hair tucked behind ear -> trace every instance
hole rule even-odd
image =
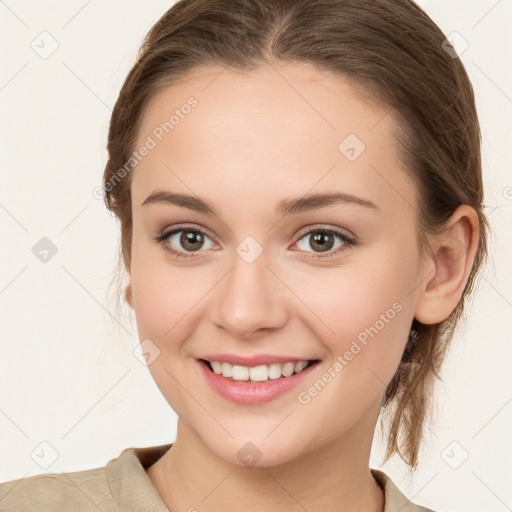
[[[435,382],[459,319],[487,253],[488,222],[484,214],[480,151],[480,131],[472,86],[460,59],[451,57],[441,46],[446,37],[422,9],[410,0],[182,0],[169,9],[153,27],[144,41],[135,64],[127,76],[113,111],[108,138],[109,158],[104,172],[105,200],[107,206],[120,219],[122,259],[126,269],[130,269],[132,219],[130,189],[131,173],[111,187],[115,174],[129,161],[145,107],[159,89],[185,76],[187,72],[204,65],[225,65],[248,70],[264,62],[305,62],[347,77],[371,100],[392,110],[400,121],[397,140],[405,166],[420,190],[417,220],[418,244],[426,251],[427,234],[440,232],[452,213],[463,203],[476,209],[480,223],[480,240],[475,260],[461,301],[448,319],[436,325],[413,324],[414,331],[395,374],[386,390],[383,402],[388,422],[388,440],[386,460],[397,452],[413,469],[417,466],[419,448]]]

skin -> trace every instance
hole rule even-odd
[[[369,471],[369,456],[383,393],[396,370],[414,317],[424,323],[437,323],[448,317],[461,297],[476,252],[479,223],[474,209],[463,205],[451,217],[446,234],[430,238],[433,254],[422,254],[417,244],[414,220],[418,203],[416,186],[406,173],[392,134],[397,122],[393,114],[366,103],[347,79],[304,64],[273,63],[249,72],[218,68],[201,68],[155,95],[144,115],[136,147],[140,147],[152,130],[193,95],[199,104],[137,165],[132,175],[133,236],[127,301],[135,312],[140,340],[151,339],[161,353],[148,367],[159,389],[179,417],[175,445],[146,472],[169,509],[210,511],[311,510],[383,511],[384,495]],[[209,387],[195,359],[213,352],[249,355],[260,353],[322,360],[299,388],[261,405],[238,405],[224,399]],[[307,405],[299,402],[296,395],[312,386],[363,330],[373,325],[397,302],[402,308]],[[378,209],[343,202],[307,212],[277,216],[274,207],[283,198],[335,191],[349,193],[374,202]],[[180,244],[179,234],[170,242],[176,250],[197,256],[179,260],[153,239],[165,229],[185,223],[207,230],[210,234],[196,252]],[[219,218],[163,202],[142,205],[147,196],[158,189],[204,197],[219,210]],[[327,253],[344,250],[329,258],[314,244],[312,231],[321,226],[340,229],[359,241],[353,247],[336,240]],[[367,149],[354,161],[349,161],[337,147],[350,132],[363,141]],[[253,263],[246,263],[235,250],[248,235],[254,238],[264,251]],[[255,467],[246,467],[236,453],[250,441],[262,454]]]

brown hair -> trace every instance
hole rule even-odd
[[[475,260],[460,302],[446,321],[433,325],[424,325],[414,320],[409,340],[398,368],[384,394],[382,407],[388,414],[386,461],[397,452],[412,469],[417,467],[419,449],[433,394],[434,376],[440,380],[439,371],[465,304],[474,287],[476,275],[487,255],[488,222],[483,212],[483,192],[480,149],[480,130],[471,83],[460,59],[444,50],[442,44],[446,36],[424,11],[411,0],[180,0],[161,17],[146,36],[135,63],[124,82],[112,114],[108,139],[109,158],[104,173],[105,203],[121,222],[120,257],[129,273],[132,229],[130,174],[113,185],[116,174],[130,160],[144,111],[154,94],[200,66],[217,65],[249,70],[264,62],[305,62],[347,77],[377,104],[390,109],[400,122],[397,139],[405,167],[417,184],[418,194],[417,220],[418,243],[428,251],[426,233],[439,233],[458,206],[466,203],[476,210],[480,223],[480,239]]]

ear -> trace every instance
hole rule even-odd
[[[475,257],[479,241],[479,222],[477,213],[473,208],[467,205],[460,205],[447,222],[447,228],[442,234],[434,235],[431,244],[433,252],[424,256],[425,268],[427,272],[419,288],[414,317],[423,324],[433,324],[441,322],[450,316],[460,300],[466,285]]]
[[[133,310],[133,298],[132,293],[131,284],[128,284],[125,289],[125,299],[126,301]]]

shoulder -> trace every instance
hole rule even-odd
[[[0,512],[58,512],[69,511],[92,512],[119,512],[123,510],[151,510],[155,512],[168,512],[145,470],[163,455],[173,445],[170,444],[139,448],[133,447],[124,449],[118,457],[110,460],[105,466],[81,471],[43,474],[0,483]]]
[[[107,507],[112,500],[112,495],[109,488],[105,467],[73,472],[53,473],[42,474],[10,481],[0,484],[0,512],[44,512],[68,510],[79,510],[85,512],[98,512],[98,507],[105,512],[118,509]]]
[[[384,512],[439,512],[414,503],[406,497],[393,481],[390,476],[381,470],[373,468],[371,468],[371,473],[384,491],[385,499],[385,505]]]

